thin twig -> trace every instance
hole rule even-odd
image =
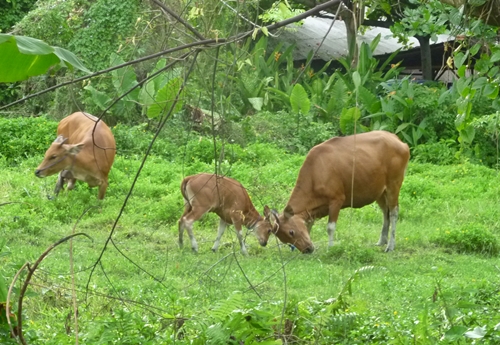
[[[17,337],[12,326],[10,319],[10,312],[9,314],[10,306],[10,301],[13,288],[18,278],[21,273],[29,264],[27,261],[18,271],[15,275],[9,287],[6,302],[6,316],[9,327],[11,334],[11,336],[17,340]]]
[[[250,287],[250,289],[252,289],[259,298],[260,299],[262,299],[261,295],[259,293],[255,287],[250,281],[248,277],[241,266],[236,255],[236,251],[234,249],[234,245],[233,247],[233,255],[238,266],[240,270]]]
[[[82,235],[90,239],[93,239],[85,233],[77,233],[69,236],[65,237],[54,243],[46,249],[34,264],[31,268],[28,268],[28,274],[20,291],[19,299],[18,304],[18,339],[22,344],[27,345],[22,332],[22,313],[23,299],[25,295],[28,286],[31,278],[38,266],[49,253],[56,247],[72,238],[77,236]]]
[[[283,335],[283,324],[287,302],[287,280],[286,271],[282,254],[281,248],[282,247],[278,245],[278,250],[280,258],[281,266],[283,273],[284,294],[283,308],[282,309],[280,321],[280,328],[279,328]],[[286,335],[281,337],[284,341],[285,345],[287,344],[287,339]],[[277,237],[275,237],[276,242],[278,241]]]
[[[150,0],[154,3],[159,6],[162,10],[166,12],[184,26],[195,35],[198,39],[203,40],[207,39],[202,35],[193,27],[192,26],[164,4],[157,0]]]
[[[76,297],[75,284],[74,264],[73,251],[73,238],[71,238],[69,242],[70,250],[69,257],[70,255],[70,264],[71,284],[71,288],[73,304],[74,319],[75,327],[75,344],[78,345],[79,343],[78,319],[78,310]],[[91,206],[84,211],[77,220],[74,225],[72,231],[72,235],[74,235],[76,228],[78,224],[85,214],[87,214],[91,209],[97,206]]]

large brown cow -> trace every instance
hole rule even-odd
[[[227,225],[234,225],[241,248],[242,253],[247,255],[247,250],[244,243],[242,233],[242,224],[249,229],[254,229],[260,244],[264,247],[274,226],[270,223],[271,212],[267,206],[264,207],[264,211],[265,217],[262,217],[255,208],[250,199],[244,187],[237,181],[228,177],[204,173],[185,177],[181,184],[181,192],[184,198],[185,204],[185,209],[183,214],[179,220],[179,245],[182,249],[183,243],[183,233],[186,228],[190,239],[192,248],[196,253],[198,250],[198,246],[192,230],[194,222],[201,218],[206,213],[211,212],[215,213],[220,217],[220,221],[216,240],[212,248],[213,252],[218,249],[220,240],[224,232]]]
[[[44,159],[35,171],[36,177],[46,177],[60,172],[55,191],[56,195],[63,186],[64,182],[68,182],[68,190],[73,189],[76,180],[84,181],[91,187],[99,186],[98,198],[103,200],[108,186],[108,175],[113,163],[116,151],[115,139],[109,127],[101,120],[89,114],[81,112],[76,112],[61,120],[57,129],[57,137],[46,152]]]
[[[329,239],[329,246],[333,246],[333,240],[339,213],[342,208],[350,207],[359,208],[376,201],[383,212],[384,220],[380,238],[377,245],[387,245],[385,251],[392,251],[395,246],[395,233],[398,216],[398,199],[406,168],[410,155],[408,146],[395,135],[384,131],[373,131],[371,132],[343,137],[335,137],[312,148],[308,154],[300,170],[296,183],[289,200],[282,214],[277,218],[279,226],[275,229],[275,233],[282,242],[292,244],[304,253],[311,253],[314,249],[309,233],[315,219],[329,216],[327,228]],[[389,226],[392,230],[390,240],[388,241]]]

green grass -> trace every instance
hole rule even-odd
[[[177,221],[184,208],[178,185],[184,175],[213,170],[212,165],[198,161],[185,165],[160,158],[150,157],[115,228],[113,238],[91,276],[92,269],[119,214],[140,163],[136,159],[118,156],[111,173],[108,192],[102,204],[96,201],[97,190],[80,183],[73,192],[63,192],[57,199],[49,200],[56,178],[37,179],[33,173],[42,156],[24,159],[14,166],[1,161],[0,203],[11,203],[0,206],[0,253],[0,273],[9,283],[21,265],[28,261],[33,263],[48,246],[73,232],[84,232],[92,238],[77,237],[74,241],[75,284],[78,300],[80,341],[89,344],[136,344],[183,343],[237,343],[235,339],[247,339],[247,343],[273,341],[287,323],[295,325],[286,339],[289,343],[396,344],[472,343],[463,333],[484,326],[487,332],[481,343],[498,344],[500,332],[493,329],[500,321],[500,291],[498,253],[477,246],[465,251],[455,243],[492,241],[498,245],[500,238],[500,177],[497,171],[469,164],[446,166],[411,163],[400,195],[400,219],[398,223],[395,251],[387,254],[375,246],[382,224],[382,215],[376,205],[342,211],[338,223],[334,248],[327,249],[326,219],[318,220],[310,234],[317,250],[311,255],[303,255],[277,243],[272,236],[267,248],[262,248],[250,233],[247,238],[250,257],[241,257],[235,234],[228,228],[218,253],[211,252],[218,222],[216,215],[208,215],[193,227],[199,245],[199,254],[191,253],[188,243],[182,251],[177,246]],[[66,335],[65,321],[72,308],[69,243],[54,249],[36,272],[24,302],[24,332],[30,344],[71,344],[75,342],[74,325],[70,321]],[[268,157],[277,157],[257,166],[248,158],[223,167],[246,186],[258,210],[267,204],[282,211],[304,157],[283,154],[277,149],[258,147]],[[351,285],[351,295],[346,291],[336,303],[332,303],[346,283]],[[358,277],[354,272],[364,266],[374,266]],[[5,335],[0,327],[1,343],[15,343]],[[175,337],[178,323],[174,318],[187,318]],[[463,237],[465,229],[476,229],[473,237]]]

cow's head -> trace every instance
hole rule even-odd
[[[67,138],[65,138],[60,134],[51,145],[46,152],[44,159],[34,172],[37,177],[44,177],[52,175],[57,173],[61,171],[71,165],[72,159],[80,152],[83,147],[83,144],[78,144],[74,145],[66,144]]]
[[[275,227],[275,219],[273,216],[271,211],[266,204],[264,207],[264,218],[260,220],[256,223],[255,230],[255,234],[261,246],[266,246],[270,235]]]
[[[287,206],[282,215],[274,215],[277,221],[273,231],[280,241],[294,246],[303,253],[311,253],[314,251],[314,247],[311,241],[305,220],[298,215],[294,214],[291,208]]]

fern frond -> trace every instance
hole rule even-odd
[[[207,328],[206,333],[206,338],[207,344],[226,344],[230,336],[230,335],[226,329],[219,323],[215,324],[214,324]]]
[[[235,293],[230,296],[227,300],[218,302],[211,311],[210,309],[208,316],[213,318],[215,322],[224,322],[230,314],[237,310],[243,309],[244,305],[243,297],[241,293]]]

